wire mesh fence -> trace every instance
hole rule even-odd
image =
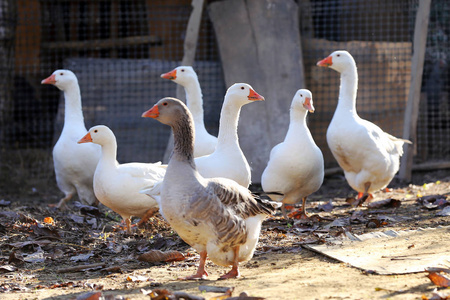
[[[57,88],[39,83],[57,69],[68,68],[77,75],[80,86],[86,127],[102,124],[109,126],[116,134],[118,141],[118,158],[120,162],[141,161],[145,162],[161,160],[170,134],[168,127],[140,118],[141,113],[162,97],[175,96],[176,84],[160,78],[160,74],[168,71],[180,64],[187,23],[191,12],[191,0],[156,1],[144,0],[102,0],[94,1],[72,0],[2,0],[0,12],[0,68],[3,75],[0,85],[0,105],[1,193],[13,192],[11,182],[24,184],[24,176],[52,179],[51,150],[62,128],[64,112],[64,97]],[[418,0],[389,1],[385,0],[358,1],[354,0],[298,0],[299,17],[306,85],[313,92],[316,114],[309,116],[309,124],[314,138],[324,154],[327,167],[337,166],[326,144],[325,133],[337,103],[340,77],[337,72],[316,67],[316,62],[337,49],[347,49],[354,57],[358,66],[359,80],[357,107],[360,116],[374,122],[391,134],[401,137],[411,75],[412,40]],[[450,160],[449,38],[450,32],[450,4],[445,0],[433,0],[432,4],[425,62],[415,158],[416,163]],[[198,73],[204,97],[205,123],[209,133],[217,134],[220,110],[226,89],[214,31],[206,9],[201,22],[194,68]]]

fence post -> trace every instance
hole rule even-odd
[[[193,8],[187,25],[186,34],[184,42],[184,52],[182,61],[181,65],[190,66],[194,63],[199,32],[204,3],[204,0],[192,0],[191,4]],[[173,149],[173,135],[171,135],[169,139],[167,147],[164,154],[163,160],[164,164],[168,162]],[[177,84],[176,95],[177,98],[185,102],[185,94],[184,89],[181,85]]]
[[[413,43],[413,51],[411,71],[411,82],[409,90],[407,106],[406,106],[404,123],[403,138],[412,141],[413,145],[404,144],[404,155],[402,156],[399,174],[400,179],[407,182],[411,181],[412,169],[414,150],[416,146],[417,138],[417,131],[416,133],[419,108],[420,97],[422,81],[424,61],[426,46],[430,7],[431,0],[420,0],[415,22],[414,38]]]

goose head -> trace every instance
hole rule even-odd
[[[306,111],[304,110],[311,112],[309,113],[314,113],[315,109],[313,105],[312,94],[308,89],[299,89],[294,96],[291,107],[291,109],[295,110]]]
[[[174,82],[184,86],[186,85],[193,80],[198,81],[198,78],[196,73],[192,67],[190,66],[179,66],[171,71],[163,74],[162,73],[161,78],[168,79],[174,81]]]
[[[232,85],[228,88],[228,89],[225,96],[225,101],[227,101],[231,100],[236,104],[242,106],[253,101],[263,101],[265,100],[263,96],[259,95],[249,84],[243,83],[236,83]]]
[[[335,70],[340,73],[344,72],[346,70],[350,67],[355,67],[356,65],[354,60],[350,53],[344,50],[340,50],[332,53],[329,56],[322,60],[317,63],[318,66],[324,67],[328,67]]]
[[[51,84],[63,91],[65,90],[69,87],[75,84],[77,85],[78,81],[76,76],[72,71],[68,70],[60,69],[62,70],[57,70],[52,73],[49,77],[41,81],[41,84]]]
[[[98,125],[91,128],[90,129],[86,135],[78,141],[78,144],[91,142],[97,144],[101,145],[105,145],[106,144],[112,140],[116,140],[114,134],[111,129],[110,129],[106,126],[102,125]]]
[[[146,117],[153,118],[164,124],[168,125],[172,127],[181,119],[185,119],[186,117],[191,115],[186,105],[181,101],[175,98],[170,97],[166,97],[158,101],[153,107],[142,114],[142,117]]]

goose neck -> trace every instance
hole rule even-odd
[[[115,167],[116,166],[117,148],[117,143],[115,139],[112,140],[112,141],[106,144],[102,145],[101,150],[101,157],[99,163],[103,168],[111,167]]]
[[[64,91],[65,105],[65,109],[64,126],[68,125],[69,126],[84,126],[84,120],[82,111],[82,107],[80,90],[78,85],[74,85]]]
[[[292,137],[296,139],[298,138],[298,129],[301,128],[306,128],[307,130],[307,124],[306,120],[307,112],[294,109],[291,108],[290,113],[290,121],[287,134],[286,135],[286,139],[289,139],[290,136],[294,136]]]
[[[186,104],[190,111],[194,119],[195,124],[199,123],[203,123],[203,98],[201,88],[199,83],[198,80],[192,80],[192,81],[185,85],[186,93]]]
[[[337,110],[346,111],[352,114],[356,115],[356,101],[358,81],[358,76],[356,66],[351,66],[342,72],[340,79],[341,80]]]
[[[238,132],[237,134],[238,123],[241,107],[236,105],[232,105],[226,98],[221,113],[219,125],[218,139],[217,148],[215,149],[219,149],[224,146],[238,144]]]
[[[192,122],[189,118],[185,117],[181,117],[176,123],[172,125],[172,129],[174,137],[174,147],[172,155],[170,160],[175,159],[175,160],[188,162],[195,169],[194,158],[194,130]]]

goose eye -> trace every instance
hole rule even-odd
[[[337,54],[337,57],[340,57],[340,54]]]
[[[301,95],[300,93],[300,97],[303,97],[302,93]]]
[[[242,87],[241,86],[241,90],[244,90],[246,88]]]
[[[65,74],[61,72],[60,75],[63,76]]]
[[[167,106],[168,104],[169,103],[165,102],[164,101],[163,106]]]
[[[94,133],[97,133],[98,131],[99,130],[94,130]]]
[[[182,69],[181,68],[181,72],[184,72],[186,70]]]

